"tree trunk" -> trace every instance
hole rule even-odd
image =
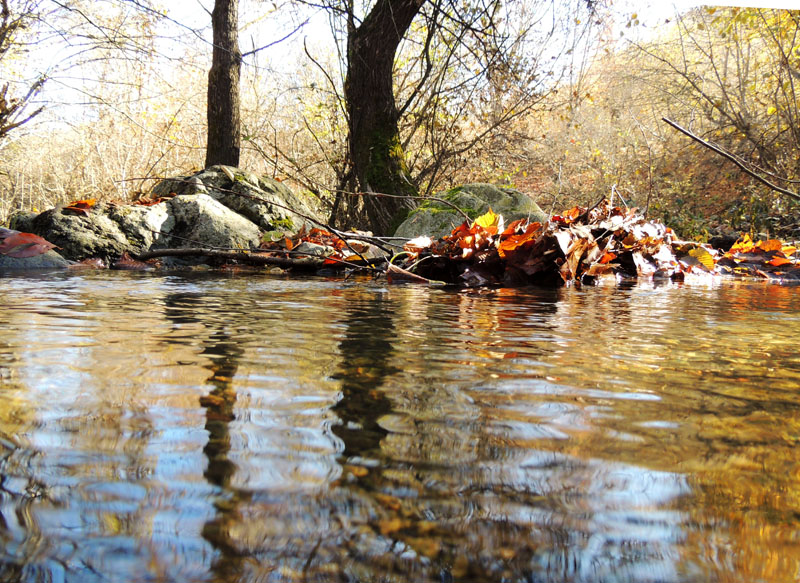
[[[382,193],[396,195],[417,195],[417,189],[408,173],[398,130],[399,113],[396,107],[393,90],[393,68],[396,50],[425,0],[378,0],[369,14],[357,28],[351,20],[348,37],[347,72],[344,91],[348,112],[350,155],[356,184],[365,195],[355,202],[338,199],[336,207],[340,211],[331,220],[348,228],[364,219],[376,234],[389,234],[398,220],[414,206],[413,200],[373,196],[368,193]]]
[[[220,164],[235,166],[239,164],[241,138],[240,127],[240,103],[239,86],[241,62],[241,55],[238,44],[238,0],[216,0],[212,14],[213,44],[212,66],[209,72],[207,113],[208,131],[205,167]]]

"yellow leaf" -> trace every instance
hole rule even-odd
[[[774,106],[770,106],[767,110],[767,114],[770,115],[776,114],[777,110]]]
[[[500,230],[500,226],[503,221],[502,216],[495,213],[489,208],[488,212],[476,219],[473,224],[478,226],[495,235]]]
[[[699,261],[708,271],[713,271],[715,266],[715,262],[713,256],[705,249],[701,247],[698,247],[689,251],[689,255],[693,257]]]

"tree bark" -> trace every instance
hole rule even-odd
[[[242,59],[238,44],[238,0],[216,0],[212,14],[213,44],[212,66],[209,72],[207,113],[208,131],[205,167],[220,164],[235,166],[239,165],[241,139],[240,120],[240,96],[239,92],[241,63]]]
[[[417,188],[408,173],[398,128],[399,113],[396,106],[393,90],[393,66],[397,48],[425,0],[378,0],[359,27],[351,19],[348,36],[347,71],[344,92],[348,112],[350,156],[356,185],[364,194],[359,205],[340,199],[335,206],[340,212],[330,220],[349,228],[364,218],[375,234],[390,234],[396,224],[414,205],[411,199],[393,198],[374,196],[369,193],[384,193],[396,195],[417,195]]]

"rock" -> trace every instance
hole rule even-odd
[[[56,251],[50,250],[43,254],[32,257],[24,258],[15,258],[0,254],[0,272],[5,271],[53,269],[62,269],[68,267],[70,263]]]
[[[439,193],[434,197],[446,200],[461,209],[473,219],[488,211],[490,207],[494,212],[503,216],[507,224],[514,220],[525,218],[535,221],[544,222],[548,220],[547,216],[529,196],[513,188],[501,187],[483,183],[473,183],[457,187],[443,193]],[[427,201],[410,213],[408,217],[396,230],[395,236],[409,238],[425,235],[438,238],[448,234],[465,220],[462,215],[449,206],[437,201]]]
[[[134,252],[133,247],[117,223],[106,214],[107,205],[100,204],[85,215],[63,210],[61,206],[43,212],[31,220],[23,223],[18,221],[12,223],[11,227],[22,231],[31,232],[43,237],[60,248],[60,252],[65,258],[78,261],[83,259],[97,257],[107,261],[120,256],[125,252]]]
[[[168,246],[169,236],[175,222],[166,203],[150,206],[115,205],[100,203],[85,214],[65,211],[60,206],[37,215],[19,214],[12,216],[10,223],[11,228],[21,231],[34,233],[45,238],[59,247],[62,255],[68,259],[78,261],[88,258],[100,258],[109,263],[124,253],[135,254],[155,246]]]
[[[255,224],[224,206],[207,194],[180,195],[173,198],[168,202],[174,223],[169,244],[170,247],[214,247],[228,249],[249,249],[260,245],[260,230]]]
[[[334,248],[326,245],[320,245],[306,241],[304,241],[292,249],[291,253],[295,255],[317,257],[327,257],[335,252]]]
[[[326,214],[320,201],[314,197],[295,194],[284,184],[267,177],[261,177],[234,167],[216,165],[190,176],[177,177],[165,180],[155,186],[151,194],[155,197],[159,196],[206,193],[225,206],[248,219],[264,231],[297,232],[305,223],[310,227],[319,226],[318,222],[325,223]]]
[[[164,180],[153,189],[152,195],[167,199],[151,206],[100,203],[83,213],[58,207],[39,214],[18,213],[11,218],[11,228],[24,232],[34,233],[57,245],[64,258],[75,261],[98,257],[111,265],[125,253],[133,256],[152,249],[167,248],[205,247],[227,249],[249,249],[258,247],[262,239],[262,230],[279,234],[298,231],[306,222],[311,228],[324,220],[323,208],[310,197],[297,196],[282,183],[226,166],[215,166],[196,174]]]
[[[109,218],[116,222],[122,232],[126,235],[128,243],[132,244],[132,250],[136,252],[147,250],[154,247],[166,247],[171,245],[170,236],[175,226],[175,219],[172,215],[170,203],[160,203],[152,206],[122,205],[113,205],[108,211]]]

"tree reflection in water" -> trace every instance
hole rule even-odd
[[[288,490],[257,487],[245,479],[241,487],[232,486],[238,468],[231,460],[231,432],[237,397],[232,385],[242,353],[224,325],[204,321],[203,352],[209,360],[211,392],[202,398],[209,440],[204,450],[209,462],[204,476],[219,489],[215,516],[203,527],[203,536],[217,551],[210,570],[214,581],[422,581],[569,581],[625,579],[645,580],[648,571],[664,582],[683,580],[670,547],[680,538],[681,514],[663,507],[687,490],[680,477],[623,464],[608,464],[583,453],[580,436],[564,441],[547,418],[554,411],[578,427],[591,421],[580,408],[560,401],[558,386],[542,382],[532,386],[545,393],[532,400],[528,388],[522,390],[518,404],[488,390],[506,345],[503,335],[522,330],[535,341],[518,340],[513,347],[531,360],[555,358],[552,350],[561,346],[554,334],[555,301],[549,300],[520,312],[521,300],[484,302],[480,297],[454,294],[418,301],[413,292],[353,288],[329,301],[343,328],[334,378],[339,382],[340,398],[331,408],[330,438],[338,442],[342,476],[315,489]],[[453,377],[453,366],[470,369],[468,386]],[[242,464],[261,464],[251,454],[236,454]]]
[[[230,536],[230,522],[235,519],[237,507],[246,501],[248,495],[230,487],[237,466],[228,458],[231,451],[231,424],[235,419],[234,407],[238,396],[232,384],[244,352],[236,338],[224,321],[208,317],[209,311],[206,299],[200,294],[170,294],[165,299],[165,316],[177,325],[188,324],[202,324],[206,333],[198,335],[197,340],[202,347],[200,355],[208,359],[207,367],[211,373],[207,381],[213,388],[210,393],[200,398],[200,406],[205,409],[205,427],[209,440],[202,451],[209,462],[203,474],[210,484],[218,488],[217,499],[213,502],[217,514],[203,526],[202,536],[219,552],[209,569],[219,581],[227,580],[241,571],[240,563],[242,558]],[[204,318],[196,317],[197,313],[205,314]]]

